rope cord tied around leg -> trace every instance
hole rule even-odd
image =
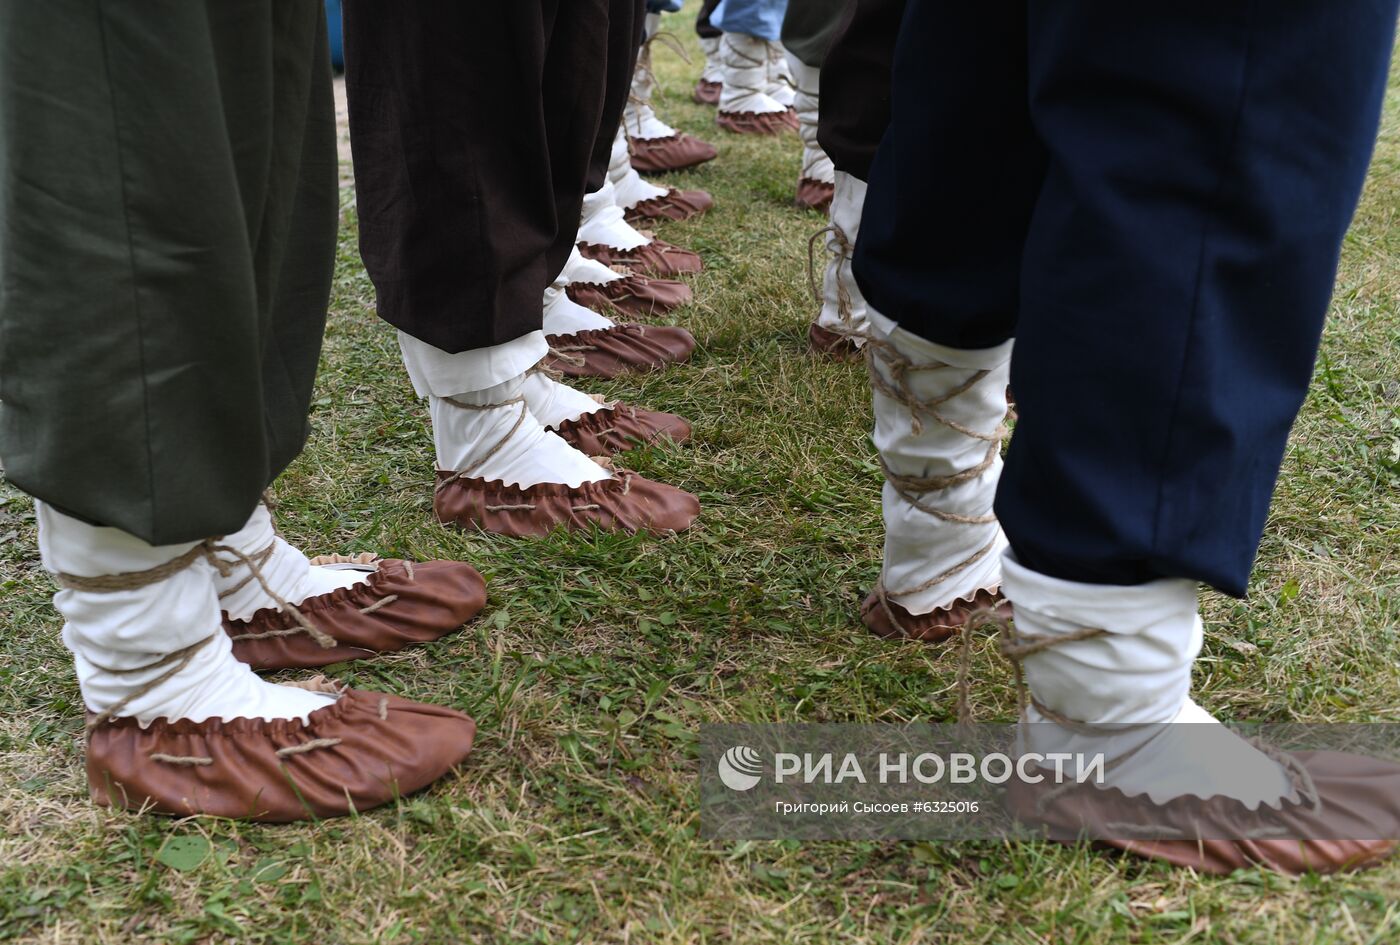
[[[747,85],[735,80],[742,74],[751,69],[762,69],[760,82],[767,83],[773,81],[770,74],[771,68],[771,59],[766,50],[762,58],[755,58],[730,41],[722,46],[720,54],[721,69],[726,65],[724,59],[726,52],[747,65],[737,67],[738,71],[730,70],[726,71],[725,83],[730,88],[750,95],[767,94],[766,87]],[[750,81],[745,77],[744,82]]]
[[[822,325],[825,330],[844,337],[863,347],[871,338],[869,332],[854,327],[854,304],[847,279],[842,277],[843,268],[849,272],[853,259],[854,246],[845,232],[838,225],[831,223],[813,233],[808,242],[807,263],[808,286],[815,305],[824,306],[825,299],[816,277],[816,243],[824,237],[831,237],[823,243],[836,268],[835,277],[837,315],[841,325],[832,329]]]
[[[136,700],[154,690],[190,665],[197,653],[216,638],[218,634],[213,634],[167,655],[156,661],[142,666],[118,670],[104,667],[105,671],[120,674],[128,674],[166,667],[170,668],[136,689],[103,711],[95,714],[85,725],[85,734],[90,737],[93,731],[101,725],[117,717],[120,711]]]
[[[786,58],[785,53],[780,43],[769,43],[766,50],[765,65],[765,77],[768,82],[785,85],[794,92],[799,91],[794,77],[786,71]]]
[[[1023,661],[1028,657],[1060,645],[1107,636],[1109,632],[1103,628],[1083,627],[1065,634],[1043,635],[1022,633],[1017,630],[1014,617],[1006,617],[992,609],[982,608],[969,615],[961,631],[957,685],[957,717],[959,726],[971,722],[970,687],[972,634],[977,629],[990,625],[997,628],[999,653],[1013,666],[1017,699],[1018,721],[1026,722],[1028,707],[1034,707],[1043,718],[1075,734],[1091,736],[1109,736],[1162,724],[1153,722],[1098,725],[1069,718],[1043,704],[1032,695],[1025,681]],[[1310,772],[1297,757],[1257,737],[1244,740],[1283,768],[1303,804],[1314,812],[1321,809],[1320,793]],[[1037,808],[1042,812],[1059,796],[1074,788],[1072,783],[1047,792],[1037,799]],[[1250,837],[1268,836],[1267,831],[1246,833]]]
[[[1031,696],[1025,684],[1022,663],[1024,657],[1060,644],[1102,636],[1107,632],[1097,628],[1084,628],[1063,636],[1045,637],[1018,634],[1013,619],[1006,617],[992,609],[982,608],[969,615],[961,630],[957,684],[957,719],[960,726],[970,723],[973,715],[970,703],[972,634],[975,629],[990,625],[997,627],[1000,653],[1013,665],[1017,697],[1017,715],[1019,721],[1026,721],[1027,706],[1033,705],[1047,718],[1059,722],[1063,717],[1045,708]],[[1072,782],[1048,791],[1038,798],[1037,807],[1042,813],[1052,801],[1076,786]],[[1085,724],[1064,719],[1067,724],[1076,726]]]
[[[650,101],[637,95],[635,91],[636,78],[640,77],[657,88],[661,85],[652,68],[652,47],[654,43],[659,43],[675,52],[687,65],[691,65],[691,60],[684,48],[682,41],[672,32],[662,30],[648,37],[642,43],[637,62],[637,70],[633,82],[629,87],[628,98],[630,104],[640,107],[649,107]],[[637,124],[638,136],[640,135],[641,125],[639,116]]]
[[[520,411],[510,430],[488,450],[486,454],[462,470],[455,472],[438,484],[436,491],[440,491],[458,480],[470,478],[475,471],[497,454],[522,426],[529,415],[528,404],[522,394],[499,403],[479,405],[467,404],[450,397],[443,398],[444,401],[464,410],[482,411],[519,405]],[[535,504],[522,503],[517,505],[498,505],[486,506],[484,511],[534,510]],[[621,494],[626,495],[630,490],[632,474],[622,471],[623,489]],[[610,461],[605,462],[603,457],[591,458],[617,477],[618,470],[613,469]]]
[[[55,576],[59,584],[66,589],[87,593],[116,593],[143,588],[170,578],[204,559],[223,577],[228,577],[238,564],[248,567],[265,592],[284,610],[294,617],[302,629],[326,649],[336,645],[335,639],[312,625],[300,611],[271,589],[261,570],[260,562],[265,562],[268,549],[249,557],[238,549],[219,543],[220,538],[210,538],[195,545],[180,555],[155,567],[140,571],[98,576],[82,576],[59,572]],[[115,674],[128,674],[169,667],[166,671],[142,685],[108,708],[94,715],[84,728],[89,735],[99,725],[116,717],[120,711],[187,668],[201,649],[217,638],[218,632],[142,666],[123,669],[103,668]],[[237,559],[232,563],[220,557],[225,552]]]
[[[276,549],[276,536],[266,547],[248,557],[253,562],[260,568],[266,565]],[[251,571],[234,585],[222,591],[217,596],[222,600],[233,595],[242,589],[249,583],[255,579]]]
[[[548,366],[543,359],[525,372],[527,375],[534,374],[538,374],[557,383],[562,383],[564,378],[563,372]]]
[[[324,649],[334,648],[339,643],[334,638],[311,623],[299,609],[274,590],[264,575],[259,562],[233,546],[211,543],[208,547],[208,559],[221,576],[226,578],[232,575],[234,568],[241,564],[249,569],[252,578],[256,580],[265,594],[275,602],[279,610],[289,615],[300,630],[306,633]],[[219,556],[224,553],[231,555],[237,560],[230,562]]]
[[[638,56],[637,71],[659,87],[660,83],[652,68],[653,44],[663,45],[678,55],[686,65],[691,65],[692,61],[687,52],[682,41],[675,33],[668,30],[660,30],[643,40]],[[645,104],[634,98],[634,103]]]
[[[968,378],[937,397],[925,399],[916,395],[909,383],[909,376],[920,371],[945,370],[951,366],[939,361],[916,363],[887,340],[867,333],[858,333],[865,341],[864,349],[873,390],[910,409],[911,430],[917,435],[923,431],[925,418],[967,437],[987,443],[981,461],[972,466],[946,475],[921,476],[896,473],[882,455],[879,459],[883,475],[897,495],[915,509],[950,525],[977,527],[997,524],[996,514],[967,515],[943,509],[930,502],[933,495],[976,480],[993,467],[1009,430],[1002,422],[990,434],[975,430],[946,416],[940,408],[954,399],[972,390],[992,373],[985,369],[973,371]],[[906,637],[911,635],[891,606],[891,602],[922,593],[965,571],[994,552],[998,538],[994,534],[991,539],[965,558],[913,587],[894,590],[888,589],[883,572],[875,585],[875,597],[887,619]]]
[[[550,346],[549,351],[552,356],[565,363],[581,368],[586,366],[586,359],[580,355],[571,352],[596,350],[595,346],[562,346],[558,347]]]
[[[508,432],[503,436],[481,457],[462,470],[457,471],[438,485],[438,491],[460,479],[470,478],[473,473],[499,453],[514,435],[521,429],[529,415],[529,407],[523,395],[518,395],[502,402],[478,405],[465,403],[451,397],[444,397],[443,401],[463,410],[480,412],[519,405],[519,411],[514,423]]]

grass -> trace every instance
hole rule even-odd
[[[954,664],[938,649],[881,642],[863,632],[854,611],[879,569],[878,483],[863,370],[807,355],[806,239],[823,221],[789,206],[798,166],[798,143],[723,136],[687,94],[697,67],[659,50],[663,116],[719,144],[720,159],[673,182],[710,189],[718,205],[705,219],[663,227],[666,239],[701,250],[709,268],[693,280],[698,302],[673,315],[701,340],[693,362],[655,376],[582,387],[693,418],[695,444],[631,455],[632,468],[700,494],[706,511],[691,533],[669,540],[575,534],[521,542],[446,530],[430,518],[431,439],[357,257],[353,216],[347,212],[310,448],[277,486],[280,527],[309,551],[373,550],[396,556],[465,558],[488,575],[492,602],[481,620],[440,643],[335,669],[342,680],[459,707],[479,720],[479,746],[462,771],[423,794],[357,818],[287,828],[135,817],[89,806],[80,756],[81,703],[36,555],[31,504],[7,486],[0,496],[0,615],[8,629],[0,644],[0,937],[36,942],[872,943],[1364,943],[1400,941],[1400,863],[1350,877],[1285,879],[1253,871],[1211,879],[1141,861],[1039,843],[714,843],[699,839],[694,745],[702,722],[946,720],[951,712]],[[1275,510],[1248,603],[1206,595],[1208,641],[1195,678],[1198,700],[1228,719],[1394,721],[1400,713],[1400,497],[1400,311],[1400,70],[1395,71],[1375,166],[1346,249],[1319,371],[1287,457]],[[1015,706],[1005,669],[984,649],[975,659],[979,717],[1009,719]]]

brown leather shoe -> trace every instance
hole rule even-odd
[[[540,484],[524,489],[478,478],[458,478],[456,473],[438,470],[434,506],[439,521],[512,537],[540,537],[559,527],[582,530],[594,526],[608,532],[667,534],[686,529],[700,512],[699,499],[683,490],[650,480],[626,470],[616,470],[614,478],[573,488],[559,484]]]
[[[680,170],[700,165],[717,157],[717,149],[709,143],[685,133],[681,132],[667,137],[645,139],[629,137],[630,164],[640,173],[661,173]]]
[[[656,220],[666,220],[681,221],[691,218],[707,211],[713,207],[714,201],[708,192],[697,190],[681,191],[675,188],[670,188],[667,193],[641,202],[629,209],[625,209],[625,220],[635,224],[641,222]]]
[[[872,592],[861,605],[861,618],[870,631],[885,638],[904,639],[933,643],[943,642],[959,633],[970,616],[979,609],[990,609],[1005,617],[1011,617],[1011,608],[998,591],[979,589],[969,598],[959,599],[948,606],[923,615],[914,615],[901,605],[876,591]]]
[[[579,243],[579,250],[584,257],[598,261],[611,267],[622,267],[645,275],[664,278],[701,272],[704,265],[698,253],[654,238],[649,243],[631,250],[621,250],[597,244]]]
[[[665,313],[688,303],[693,299],[693,293],[689,286],[677,280],[655,279],[633,273],[616,280],[604,283],[571,283],[566,286],[566,293],[571,300],[600,313],[610,315],[651,316]]]
[[[723,83],[719,82],[708,81],[702,78],[697,81],[692,97],[697,104],[717,106],[722,93]]]
[[[611,328],[590,330],[564,335],[553,335],[546,337],[552,349],[544,361],[545,366],[573,378],[583,377],[612,378],[622,373],[651,371],[688,359],[695,348],[695,339],[687,330],[678,327],[629,324],[618,324]]]
[[[853,361],[861,358],[861,349],[850,337],[827,329],[813,321],[809,327],[809,345],[814,352],[842,361]]]
[[[738,134],[779,135],[790,131],[798,131],[799,123],[795,110],[789,108],[781,112],[751,113],[729,113],[721,111],[717,114],[716,123],[726,131]]]
[[[803,177],[799,179],[796,194],[795,203],[798,207],[815,210],[824,214],[829,212],[830,205],[834,195],[834,184]]]
[[[433,641],[460,628],[484,607],[486,600],[485,584],[480,574],[468,564],[449,561],[411,562],[367,556],[315,558],[311,563],[351,565],[373,572],[366,581],[305,600],[295,606],[311,624],[335,643],[325,647],[285,613],[274,608],[259,609],[250,619],[234,621],[225,614],[222,627],[232,639],[233,656],[257,670],[317,667],[398,650],[412,644]]]
[[[177,816],[204,815],[267,822],[285,822],[339,816],[376,807],[423,788],[462,762],[472,747],[476,727],[471,717],[444,707],[414,702],[396,696],[348,689],[334,703],[311,713],[306,723],[297,720],[213,719],[201,722],[158,719],[145,729],[132,717],[98,724],[91,732],[86,751],[90,796],[96,804]],[[323,682],[318,688],[338,691]]]
[[[651,410],[621,403],[617,403],[548,428],[579,450],[590,456],[608,456],[664,440],[679,444],[688,441],[691,435],[691,425],[678,415]]]
[[[1149,859],[1158,859],[1206,873],[1227,874],[1242,868],[1262,867],[1289,875],[1346,871],[1373,865],[1391,854],[1400,840],[1400,766],[1388,761],[1334,752],[1298,752],[1281,756],[1299,798],[1251,811],[1238,801],[1217,795],[1208,800],[1186,795],[1160,805],[1143,796],[1128,797],[1119,789],[1087,783],[1073,786],[1053,785],[1049,778],[1037,785],[1011,779],[1007,804],[1016,818],[1058,842],[1073,843],[1083,838]]]

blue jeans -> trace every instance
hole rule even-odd
[[[724,32],[740,33],[775,42],[780,39],[782,24],[786,12],[787,0],[723,0],[711,16],[712,25]]]

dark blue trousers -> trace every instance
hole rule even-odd
[[[1243,596],[1290,430],[1307,390],[1343,237],[1355,208],[1372,151],[1395,32],[1398,0],[1066,0],[1062,2],[909,0],[896,51],[891,124],[875,157],[853,271],[871,305],[916,335],[953,347],[984,348],[1017,337],[1011,376],[1020,414],[995,506],[1019,561],[1036,571],[1074,581],[1130,585],[1162,577],[1190,577]]]

